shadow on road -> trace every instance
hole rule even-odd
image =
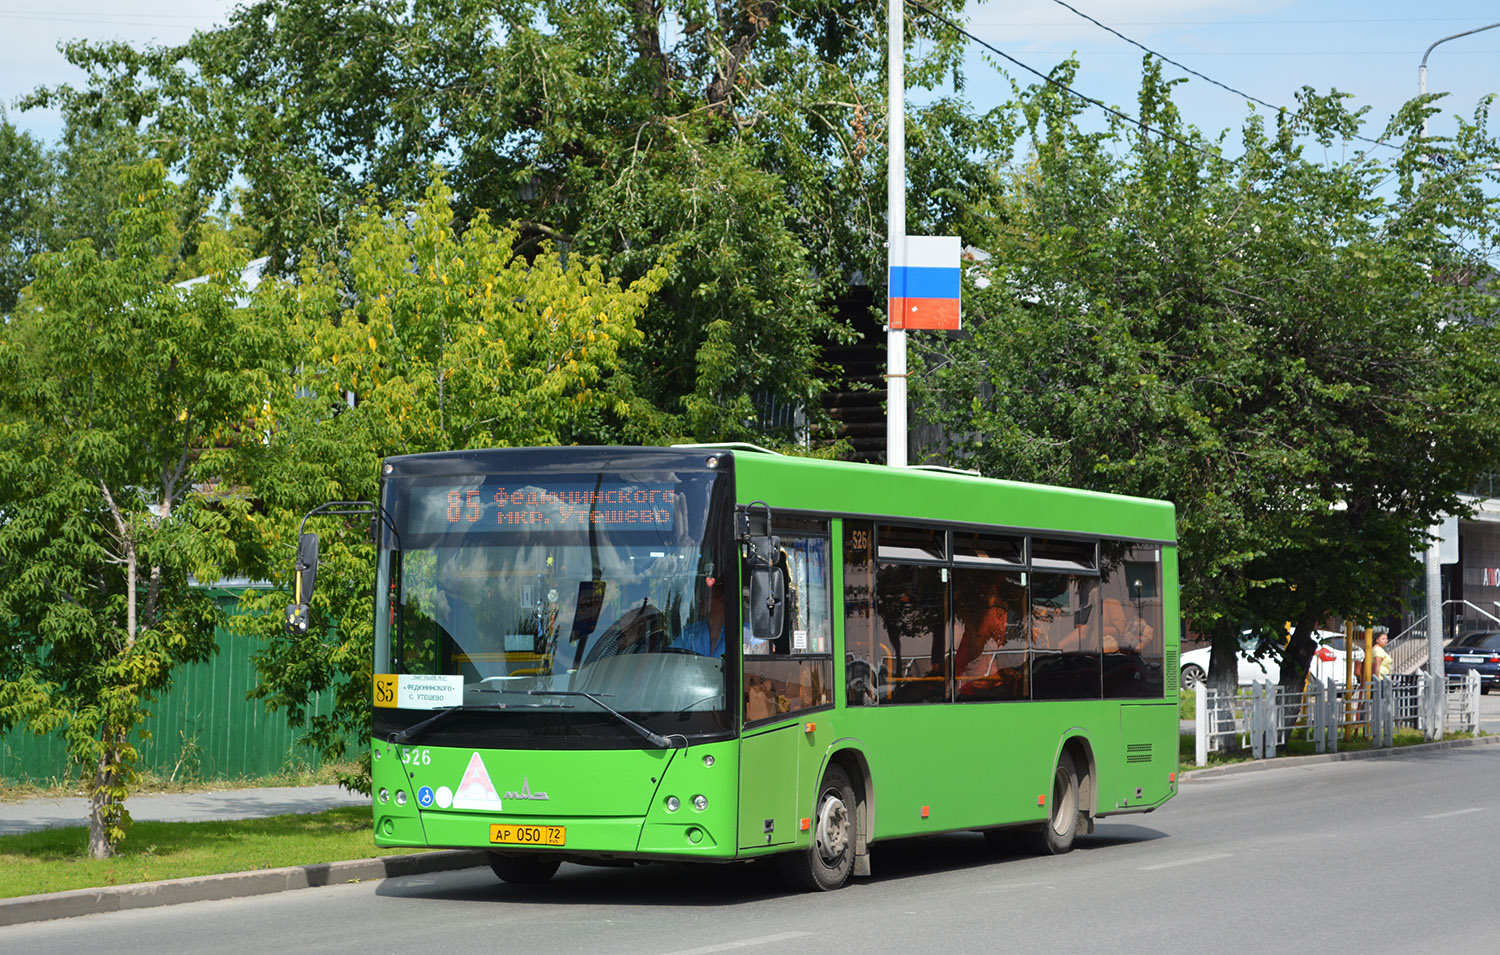
[[[725,906],[804,895],[788,888],[781,879],[774,860],[764,859],[746,863],[720,864],[657,863],[623,867],[597,867],[566,863],[547,884],[532,886],[501,883],[486,868],[385,881],[376,889],[379,895],[396,898],[483,903],[501,902],[567,906]],[[996,849],[978,832],[964,832],[883,842],[871,847],[872,877],[853,881],[852,885],[875,885],[923,876],[989,868],[1002,872],[1009,866],[1045,865],[1049,862],[1011,847]],[[1165,838],[1165,833],[1140,825],[1101,823],[1094,835],[1078,837],[1073,853],[1087,855]]]

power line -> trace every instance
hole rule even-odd
[[[1040,78],[1046,83],[1082,101],[1107,112],[1145,131],[1153,133],[1210,158],[1215,158],[1226,161],[1222,155],[1185,140],[1165,130],[1148,124],[1100,101],[1075,90],[1013,57],[975,35],[945,16],[927,7],[918,0],[904,0],[909,4],[1000,57]]]
[[[1279,112],[1283,112],[1287,109],[1227,85],[1143,45],[1110,26],[1079,10],[1063,0],[1051,0],[1056,4],[1143,51],[1211,84],[1248,100]],[[1351,138],[1387,148],[1399,148],[1380,140],[1373,139],[1356,134],[1352,134]]]

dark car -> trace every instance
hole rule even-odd
[[[1444,648],[1444,669],[1449,678],[1465,676],[1470,671],[1478,672],[1481,683],[1481,693],[1488,694],[1500,679],[1500,632],[1479,632],[1465,635]]]

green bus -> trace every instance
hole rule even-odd
[[[498,878],[531,884],[551,878],[561,862],[743,861],[773,854],[794,886],[827,891],[870,871],[869,847],[879,840],[973,829],[1047,853],[1063,853],[1102,816],[1153,811],[1176,792],[1178,618],[1174,511],[1169,503],[989,479],[944,469],[886,467],[790,457],[743,445],[658,447],[560,447],[446,452],[386,458],[381,477],[371,745],[375,843],[383,848],[486,848]],[[288,617],[306,624],[305,591]]]

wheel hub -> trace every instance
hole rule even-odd
[[[815,843],[820,858],[829,865],[836,864],[846,851],[849,840],[848,810],[841,798],[834,796],[827,796],[820,806],[815,835]]]

